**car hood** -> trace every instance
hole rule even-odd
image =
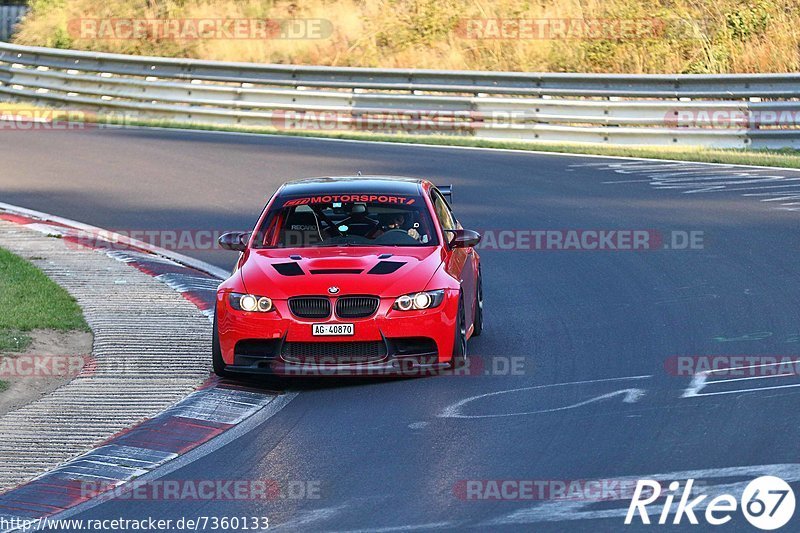
[[[443,261],[442,251],[438,246],[425,247],[402,247],[382,248],[350,247],[290,249],[250,249],[244,263],[239,270],[245,288],[249,293],[268,296],[274,299],[282,299],[302,295],[328,295],[330,287],[338,287],[338,295],[357,294],[361,295],[372,294],[384,297],[394,297],[424,289]]]

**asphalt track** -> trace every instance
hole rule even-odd
[[[763,379],[704,388],[697,397],[683,397],[692,380],[668,371],[670,357],[688,355],[800,355],[800,287],[797,282],[799,215],[783,197],[751,196],[755,176],[800,177],[800,173],[645,163],[623,164],[611,159],[157,130],[102,130],[94,131],[0,131],[0,200],[116,230],[248,230],[276,185],[289,178],[356,173],[423,176],[455,185],[455,209],[465,227],[487,230],[608,229],[703,231],[703,249],[634,251],[482,250],[487,315],[484,335],[470,341],[469,352],[483,361],[521,361],[522,372],[371,382],[348,380],[292,386],[302,392],[267,422],[212,453],[167,475],[174,480],[263,479],[319,483],[319,498],[196,502],[111,500],[74,518],[238,516],[269,516],[272,527],[303,531],[362,530],[404,531],[456,528],[541,531],[634,531],[641,527],[622,525],[628,501],[472,501],[459,496],[463,480],[609,480],[663,475],[683,481],[691,475],[711,487],[744,481],[770,471],[798,481],[798,383],[795,378]],[[663,178],[671,173],[728,184],[703,192]],[[181,249],[185,253],[227,268],[233,263],[233,254]],[[720,530],[751,530],[740,514]],[[769,191],[791,190],[791,181],[777,180]]]

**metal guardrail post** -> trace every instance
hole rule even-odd
[[[27,7],[23,5],[8,5],[0,3],[0,41],[5,41],[9,40],[13,32],[13,28],[21,19],[27,11]]]

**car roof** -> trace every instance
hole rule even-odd
[[[307,178],[286,182],[279,191],[279,195],[287,195],[353,193],[385,193],[411,195],[418,195],[422,189],[433,185],[425,179],[396,176],[331,176],[325,177]]]

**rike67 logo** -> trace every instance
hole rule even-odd
[[[672,481],[664,491],[659,482],[654,480],[638,480],[624,523],[629,525],[640,520],[642,524],[651,524],[653,520],[662,525],[667,524],[670,515],[674,513],[671,523],[675,525],[687,522],[697,526],[703,518],[708,525],[722,525],[731,521],[737,512],[741,512],[751,525],[762,530],[775,530],[784,526],[791,520],[795,510],[795,496],[790,485],[780,478],[773,476],[763,476],[755,479],[746,486],[739,500],[731,494],[721,494],[709,500],[707,494],[693,495],[694,479],[688,479],[681,490],[680,481]],[[677,498],[677,507],[672,510]],[[655,516],[651,517],[650,513],[655,511]]]

